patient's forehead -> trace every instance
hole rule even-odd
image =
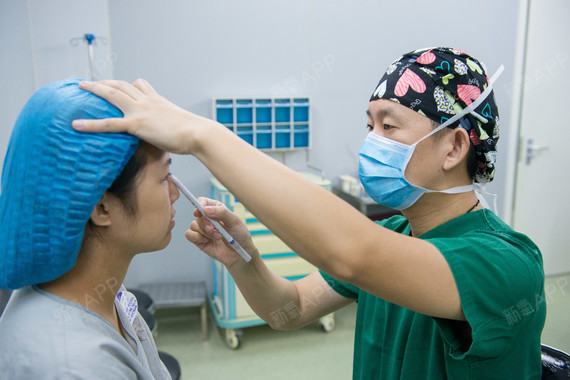
[[[167,166],[171,165],[171,159],[169,153],[152,145],[145,143],[144,149],[147,156],[148,164],[153,164],[160,167]]]

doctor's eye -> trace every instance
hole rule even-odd
[[[372,131],[374,127],[372,125],[368,124],[367,123],[366,127],[370,133]]]
[[[383,124],[384,131],[385,130],[390,130],[394,128],[394,126],[387,124]]]

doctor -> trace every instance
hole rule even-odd
[[[332,194],[306,180],[237,137],[220,124],[181,109],[157,94],[145,80],[138,80],[132,85],[119,81],[83,83],[81,87],[110,101],[124,112],[125,119],[75,120],[74,127],[81,131],[126,131],[170,152],[194,155],[262,222],[298,254],[321,270],[293,283],[268,271],[242,222],[217,202],[203,199],[206,214],[223,222],[229,231],[254,258],[249,265],[242,261],[199,214],[186,233],[187,238],[213,257],[225,264],[253,309],[274,328],[295,329],[352,302],[358,302],[353,375],[354,379],[541,378],[540,337],[545,318],[544,281],[541,253],[529,238],[514,231],[480,203],[473,184],[493,180],[499,120],[491,85],[482,63],[458,49],[434,48],[406,53],[391,64],[376,87],[368,104],[368,134],[359,153],[359,175],[367,193],[380,204],[401,210],[402,214],[376,224]],[[279,312],[285,311],[286,318],[273,318]]]

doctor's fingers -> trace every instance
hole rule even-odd
[[[222,236],[214,227],[211,222],[206,219],[208,218],[202,217],[198,217],[190,224],[190,230],[197,232],[210,239],[216,240],[221,238]]]
[[[118,108],[126,115],[138,101],[133,96],[139,98],[144,95],[137,89],[125,82],[117,81],[103,81],[99,82],[80,82],[80,88],[93,93],[93,94],[105,99]],[[128,132],[134,134],[128,129],[135,124],[125,118],[111,118],[107,119],[99,119],[73,120],[72,127],[81,132]]]
[[[151,86],[149,82],[144,79],[140,78],[133,82],[133,86],[140,90],[143,93],[147,95],[158,95],[158,94],[155,89]]]
[[[197,232],[190,229],[185,231],[185,236],[188,241],[194,244],[199,248],[200,248],[212,240],[210,239],[209,239],[203,235]]]
[[[223,203],[216,201],[211,201],[208,205],[204,207],[204,212],[207,216],[220,222],[224,227],[231,228],[240,228],[243,222],[238,216],[227,208]]]
[[[98,119],[76,120],[72,121],[72,127],[80,132],[114,132],[118,133],[121,132],[125,132],[133,134],[129,129],[133,124],[128,120],[123,118],[109,118],[107,119]]]
[[[239,225],[241,219],[227,208],[224,204],[218,201],[211,199],[203,197],[199,197],[198,201],[202,204],[205,215],[206,216],[228,226],[232,226]],[[203,215],[199,210],[195,209],[194,214],[196,218],[203,216]]]
[[[218,201],[209,198],[203,197],[198,197],[197,199],[200,204],[201,204],[203,209],[208,207],[209,206],[220,206],[224,207],[222,203]],[[193,210],[193,214],[196,219],[204,217],[204,214],[197,208]],[[211,209],[208,209],[207,213],[209,217],[213,218],[219,221],[214,212],[213,214]]]
[[[146,97],[146,94],[140,89],[125,81],[119,80],[103,80],[94,82],[83,81],[79,83],[80,88],[91,92],[107,100],[121,109],[125,106],[128,106],[132,100],[138,101]]]
[[[211,206],[222,206],[224,205],[220,202],[209,198],[203,197],[198,197],[197,199],[200,204],[204,207]],[[195,209],[193,214],[196,218],[204,215],[197,209]],[[210,216],[212,215],[207,215]]]

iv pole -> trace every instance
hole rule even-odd
[[[108,40],[104,37],[97,37],[93,34],[86,33],[82,36],[73,38],[69,41],[72,46],[77,46],[80,41],[85,41],[87,45],[88,56],[89,68],[89,80],[96,80],[95,70],[95,66],[94,51],[93,47],[96,43],[96,40],[102,42],[106,44]]]

